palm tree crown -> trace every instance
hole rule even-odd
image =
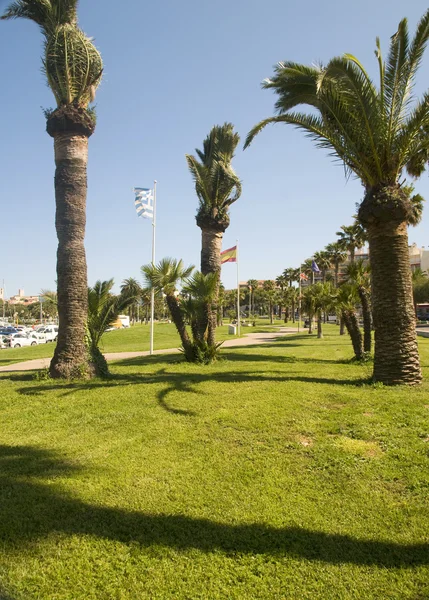
[[[197,223],[200,227],[208,224],[211,227],[217,226],[221,231],[225,231],[229,224],[228,208],[241,196],[241,183],[231,164],[235,150],[240,140],[238,133],[234,132],[234,127],[230,122],[223,125],[213,127],[209,134],[204,141],[202,150],[196,149],[197,158],[191,155],[186,155],[187,163],[195,182],[196,191],[199,202],[199,208],[197,214]]]
[[[77,25],[77,8],[78,0],[14,0],[0,19],[26,18],[38,24],[45,38],[44,49],[43,68],[49,85],[55,97],[58,106],[75,104],[85,109],[94,98],[96,89],[100,83],[103,70],[103,64],[100,54],[92,42]]]
[[[247,136],[245,147],[249,145],[255,136],[269,123],[289,123],[304,130],[316,141],[318,146],[332,151],[344,164],[346,171],[357,174],[367,189],[376,186],[396,185],[404,168],[413,175],[419,176],[425,168],[429,149],[429,136],[421,134],[429,129],[429,94],[425,93],[420,101],[411,109],[411,93],[429,36],[429,9],[419,23],[413,40],[409,41],[407,20],[403,19],[399,24],[397,32],[392,36],[387,61],[383,61],[379,40],[375,41],[380,77],[378,89],[358,59],[350,54],[334,58],[325,66],[307,66],[288,61],[278,63],[273,78],[265,80],[263,88],[273,90],[279,95],[275,107],[278,115],[264,120],[255,126]],[[315,109],[311,114],[290,111],[303,104]]]

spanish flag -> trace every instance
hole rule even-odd
[[[221,259],[221,264],[228,262],[236,262],[237,260],[237,246],[228,249],[220,253]]]

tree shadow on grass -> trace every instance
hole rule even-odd
[[[316,384],[359,387],[370,382],[370,377],[345,379],[320,377],[313,377],[305,375],[289,375],[283,371],[271,371],[269,375],[263,372],[249,371],[201,372],[197,373],[193,372],[168,371],[164,368],[154,373],[138,374],[129,373],[125,374],[117,373],[105,380],[99,379],[86,382],[77,381],[66,383],[51,381],[33,386],[27,386],[17,389],[18,393],[31,396],[43,395],[47,392],[56,391],[62,396],[71,395],[80,390],[107,389],[125,385],[167,384],[166,388],[157,394],[159,398],[163,399],[173,391],[202,394],[204,392],[195,390],[193,386],[208,382],[227,383],[271,382],[280,383],[291,381]]]
[[[71,496],[54,483],[54,477],[74,474],[79,470],[54,452],[29,446],[17,446],[13,447],[2,445],[0,449],[0,495],[1,505],[0,536],[5,550],[9,546],[16,552],[17,547],[31,544],[48,536],[53,532],[59,532],[69,535],[82,535],[128,543],[138,544],[143,548],[155,545],[181,550],[196,549],[205,552],[221,551],[228,554],[262,554],[291,557],[334,564],[347,563],[388,568],[407,568],[429,564],[429,543],[402,544],[383,540],[357,539],[348,535],[334,534],[293,526],[280,528],[261,523],[241,524],[231,524],[183,515],[153,514],[89,504]]]

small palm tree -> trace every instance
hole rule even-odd
[[[44,37],[43,71],[57,103],[57,109],[46,112],[48,133],[54,140],[56,171],[55,175],[56,225],[58,239],[57,262],[58,305],[59,321],[58,341],[50,367],[50,375],[55,378],[66,378],[73,377],[87,370],[79,368],[87,363],[87,350],[85,341],[87,314],[87,269],[84,242],[86,213],[88,138],[95,132],[95,112],[88,109],[89,103],[94,100],[96,90],[101,80],[103,65],[101,57],[91,40],[79,29],[77,22],[77,0],[16,0],[9,5],[1,19],[23,18],[31,20],[39,26]]]
[[[121,292],[126,295],[135,297],[135,301],[131,304],[130,308],[131,316],[131,320],[134,321],[137,319],[137,315],[139,303],[142,295],[142,289],[139,283],[136,279],[131,277],[122,281],[121,288]]]
[[[185,316],[179,300],[176,294],[178,285],[189,277],[193,270],[194,266],[185,267],[183,261],[170,258],[164,258],[158,264],[154,266],[150,264],[142,266],[141,270],[144,277],[147,288],[155,291],[164,293],[171,316],[180,337],[185,357],[189,361],[193,360],[193,352],[192,343],[187,332],[186,327]]]
[[[336,305],[344,322],[351,339],[356,359],[360,361],[363,357],[363,351],[362,334],[360,330],[356,312],[356,305],[358,304],[359,300],[355,287],[349,284],[344,283],[337,290],[335,298]]]
[[[364,331],[364,345],[363,347],[365,352],[371,352],[371,345],[372,317],[370,297],[370,265],[364,263],[366,262],[361,259],[347,265],[346,270],[346,276],[345,281],[350,284],[355,286],[357,292],[361,303]]]
[[[113,295],[111,291],[115,281],[111,279],[107,281],[97,281],[94,286],[88,288],[88,318],[87,325],[89,352],[94,373],[99,376],[107,376],[109,372],[106,360],[99,348],[100,342],[103,335],[109,327],[125,309],[129,307],[136,298],[130,294],[122,293],[118,296]]]
[[[347,175],[354,174],[361,180],[366,192],[358,212],[358,219],[368,233],[373,294],[373,316],[376,331],[374,365],[374,379],[387,384],[418,384],[422,379],[415,329],[415,316],[412,298],[412,285],[409,261],[407,227],[415,209],[406,188],[402,186],[404,171],[417,178],[425,170],[429,155],[429,92],[425,92],[420,100],[413,103],[413,87],[429,38],[429,9],[418,23],[414,37],[409,37],[407,20],[403,18],[391,39],[387,60],[383,60],[379,39],[375,40],[380,85],[375,84],[359,60],[350,54],[334,58],[325,66],[308,66],[290,62],[279,62],[273,78],[265,81],[264,86],[278,94],[276,105],[277,115],[261,121],[249,133],[245,146],[249,145],[255,136],[269,123],[287,123],[304,130],[317,144],[343,163]],[[309,113],[294,111],[300,104],[309,107]]]
[[[213,296],[218,291],[218,280],[216,272],[205,275],[198,271],[195,271],[192,276],[187,279],[183,286],[182,292],[189,297],[184,304],[185,313],[190,323],[193,336],[194,348],[193,361],[208,364],[217,358],[217,351],[219,344],[212,345],[208,343],[207,338],[208,315],[207,308],[211,303]]]
[[[229,207],[238,200],[241,194],[241,183],[231,164],[237,146],[240,140],[238,133],[234,132],[234,127],[230,122],[223,125],[213,127],[209,134],[204,141],[202,150],[196,149],[197,157],[190,155],[186,155],[188,166],[194,180],[196,193],[199,201],[199,207],[197,212],[196,221],[202,232],[201,271],[204,275],[211,273],[216,273],[220,282],[221,260],[220,254],[222,245],[223,234],[230,224]],[[208,309],[209,317],[209,344],[215,345],[215,336],[217,307],[216,307],[218,292],[213,295],[212,304]]]
[[[322,325],[322,316],[324,311],[329,309],[333,302],[333,298],[331,285],[326,283],[317,283],[306,290],[304,296],[308,305],[311,306],[311,313],[317,317],[317,338],[323,338]],[[311,296],[311,298],[307,298],[307,296]]]

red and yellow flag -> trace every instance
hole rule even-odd
[[[237,246],[228,249],[220,253],[221,259],[221,264],[228,262],[236,262],[237,256]]]

